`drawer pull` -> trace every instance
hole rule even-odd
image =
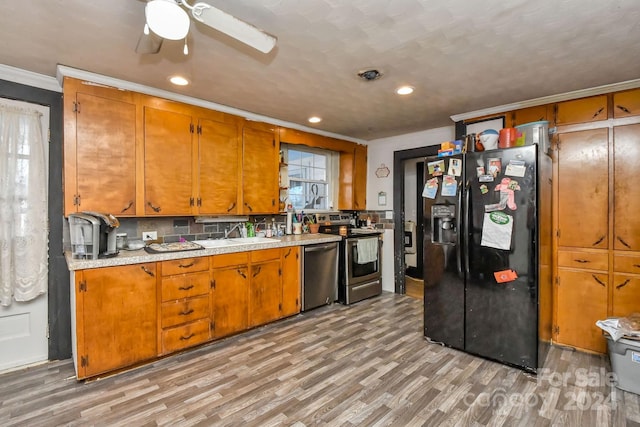
[[[192,333],[187,336],[181,336],[180,339],[181,340],[185,341],[188,340],[194,336],[194,334]]]
[[[190,262],[192,263],[185,265],[179,264],[178,267],[181,268],[189,268],[193,266],[194,264],[194,262]]]
[[[616,237],[618,241],[628,248],[631,249],[631,246],[624,241],[621,237],[618,236]]]
[[[194,311],[193,309],[189,309],[189,310],[181,312],[178,314],[185,316],[193,313]]]
[[[580,263],[587,263],[591,262],[589,260],[579,259],[574,259],[575,262]]]
[[[624,282],[616,286],[616,289],[620,289],[627,285],[630,281],[630,279],[626,279]]]
[[[141,266],[141,268],[144,272],[152,277],[155,277],[154,273],[146,268],[145,266]]]
[[[596,276],[592,274],[593,279],[599,284],[604,287],[606,287],[606,284],[602,281]]]
[[[179,290],[186,291],[191,289],[195,286],[193,285],[188,285],[190,286],[183,287],[179,287]]]
[[[597,245],[603,241],[605,239],[606,235],[603,235],[602,237],[598,239],[595,243],[592,244],[592,246],[596,246]]]
[[[633,264],[634,267],[639,268],[640,268],[640,264]]]
[[[245,272],[239,269],[237,269],[237,273],[245,279],[247,278],[246,274],[244,273]]]

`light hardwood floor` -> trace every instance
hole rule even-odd
[[[637,395],[621,391],[607,384],[606,374],[610,369],[606,356],[591,355],[558,348],[551,348],[544,372],[536,377],[524,372],[425,341],[422,336],[422,302],[414,298],[386,293],[379,297],[348,306],[334,304],[126,372],[87,383],[75,381],[71,361],[61,361],[0,375],[0,426],[81,426],[100,425],[147,426],[157,425],[178,426],[271,426],[288,425],[371,426],[457,425],[464,426],[640,426],[640,401]]]

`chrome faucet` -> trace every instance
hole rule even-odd
[[[242,225],[244,223],[238,223],[235,225],[230,229],[229,230],[225,230],[224,237],[224,239],[227,239],[230,234],[235,230],[238,229],[239,234],[240,233],[239,229]]]

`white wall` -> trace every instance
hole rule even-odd
[[[370,141],[368,147],[367,206],[367,210],[393,210],[393,164],[394,152],[402,150],[440,144],[441,142],[454,140],[455,134],[455,130],[453,125],[451,126],[438,128],[420,132]],[[390,171],[389,177],[384,178],[378,178],[375,172],[383,163]],[[378,205],[378,194],[381,190],[387,193],[387,202],[385,206]]]
[[[367,205],[367,210],[377,210],[386,211],[386,219],[392,218],[394,196],[393,191],[393,166],[394,152],[403,150],[440,144],[441,142],[454,140],[455,134],[454,125],[446,127],[438,128],[420,132],[370,141],[368,145]],[[382,264],[383,278],[383,290],[393,292],[395,288],[394,281],[394,265],[393,232],[403,232],[403,230],[386,230],[384,236],[384,247]],[[391,171],[386,178],[378,178],[375,171],[383,165]],[[386,192],[386,205],[382,206],[378,204],[378,195],[380,191]]]

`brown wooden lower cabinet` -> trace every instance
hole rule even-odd
[[[592,270],[584,270],[564,268],[558,268],[558,275],[556,309],[557,328],[555,332],[556,340],[559,343],[591,351],[603,353],[606,351],[606,341],[601,330],[594,323],[607,317],[608,273]]]
[[[156,263],[146,263],[133,265],[82,270],[75,273],[76,325],[76,358],[78,378],[86,378],[132,365],[156,357],[158,352],[156,344],[157,324],[156,283]]]
[[[82,379],[114,371],[270,322],[300,312],[300,247],[288,247],[141,264],[81,270],[75,272],[75,322],[77,378]]]

